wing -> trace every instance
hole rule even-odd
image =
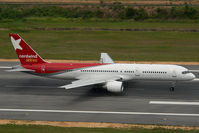
[[[98,84],[105,83],[109,81],[112,81],[121,79],[121,77],[117,76],[113,77],[109,77],[109,78],[104,77],[100,77],[90,78],[77,80],[73,82],[70,84],[59,87],[60,88],[70,89],[75,88],[86,86]]]
[[[113,64],[114,62],[110,56],[106,53],[101,53],[100,62],[101,63],[108,63]]]

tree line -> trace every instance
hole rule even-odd
[[[150,9],[150,10],[144,7],[133,7],[122,5],[121,3],[117,2],[111,5],[107,6],[101,5],[97,6],[85,7],[78,6],[80,7],[71,7],[49,6],[35,6],[31,7],[17,6],[8,6],[0,7],[0,20],[7,19],[22,19],[28,17],[54,17],[75,18],[81,18],[85,19],[92,18],[104,18],[125,19],[143,20],[148,19],[198,19],[199,17],[199,11],[197,7],[193,7],[187,4],[185,4],[182,6],[176,7],[174,6],[170,8],[156,8]]]

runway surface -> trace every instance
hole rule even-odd
[[[199,82],[182,82],[178,83],[175,92],[169,92],[170,82],[129,82],[123,94],[115,94],[102,90],[95,91],[89,87],[84,87],[76,89],[67,90],[56,88],[69,83],[69,81],[50,79],[42,77],[39,77],[18,72],[5,72],[5,69],[0,69],[0,119],[37,120],[64,121],[98,122],[128,123],[143,124],[153,124],[176,125],[199,126]],[[12,66],[19,63],[14,62],[0,62],[0,66]],[[190,69],[199,69],[199,66],[185,66]],[[199,77],[197,73],[196,77]]]

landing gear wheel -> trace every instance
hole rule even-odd
[[[172,81],[172,84],[170,88],[170,92],[173,92],[175,90],[176,82],[175,80],[173,83]]]
[[[101,91],[102,88],[100,86],[96,85],[94,86],[93,86],[92,90],[97,93]]]
[[[176,89],[174,87],[170,87],[170,91],[172,92]]]
[[[99,90],[100,89],[96,86],[92,88],[94,92],[98,92]]]

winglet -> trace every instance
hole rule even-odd
[[[101,53],[100,62],[101,63],[107,63],[114,64],[114,62],[110,56],[106,53]]]

